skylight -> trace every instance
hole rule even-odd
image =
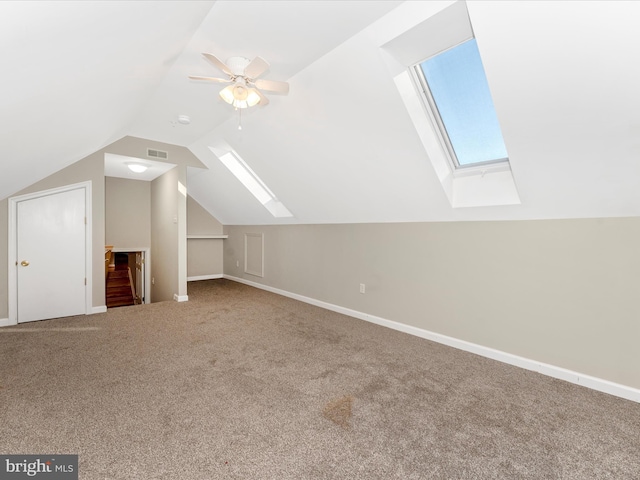
[[[417,73],[422,82],[425,96],[439,126],[442,136],[455,167],[463,167],[509,160],[475,38],[471,39],[430,58],[416,66]]]
[[[250,192],[274,217],[292,217],[293,215],[288,210],[275,196],[250,167],[232,150],[218,157],[221,161],[233,174]]]

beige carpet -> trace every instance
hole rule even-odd
[[[569,479],[640,479],[640,405],[493,361],[226,280],[190,282],[188,303],[169,302],[111,309],[105,314],[44,321],[0,329],[0,454],[79,454],[80,479]]]

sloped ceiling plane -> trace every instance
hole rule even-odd
[[[450,1],[184,1],[0,2],[0,41],[3,93],[0,97],[0,198],[4,198],[127,135],[189,148],[208,169],[189,169],[189,193],[223,224],[318,223],[493,220],[637,216],[640,212],[640,95],[636,94],[640,83],[640,28],[640,2],[594,1],[549,2],[529,1],[468,1],[468,14],[478,44],[508,152],[519,204],[456,208],[451,204],[398,89],[383,47],[390,41],[457,2]],[[233,56],[262,57],[271,64],[266,78],[289,82],[291,91],[285,96],[272,95],[268,106],[248,108],[241,115],[218,97],[219,85],[188,79],[188,75],[217,75],[201,53],[209,52],[224,60]],[[294,216],[276,219],[233,177],[213,152],[221,144],[236,151]],[[188,115],[190,123],[179,123],[179,115]]]

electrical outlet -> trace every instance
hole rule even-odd
[[[240,267],[240,263],[238,259],[236,262],[236,267]]]
[[[155,277],[152,277],[151,282],[152,285],[155,285]]]
[[[362,294],[366,293],[365,292],[366,287],[365,284],[361,283],[359,289],[360,293]]]

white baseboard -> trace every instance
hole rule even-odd
[[[174,300],[177,302],[184,302],[188,301],[188,295],[182,295],[174,294]]]
[[[202,280],[219,279],[223,278],[223,274],[214,274],[210,275],[206,275],[196,276],[187,277],[187,281],[198,281]]]
[[[4,319],[0,319],[0,327],[9,326],[14,326],[17,324],[14,322],[10,321],[10,319],[8,318],[2,318]]]
[[[108,310],[106,306],[96,306],[91,308],[91,310],[87,315],[97,314],[100,313],[104,313]],[[0,327],[9,326],[14,326],[18,324],[14,322],[12,322],[7,318],[3,318],[5,319],[0,319]]]
[[[529,359],[437,333],[332,304],[251,281],[225,274],[224,278],[268,291],[349,316],[363,320],[459,349],[508,364],[583,386],[588,388],[640,403],[640,389],[631,387],[552,365]]]

